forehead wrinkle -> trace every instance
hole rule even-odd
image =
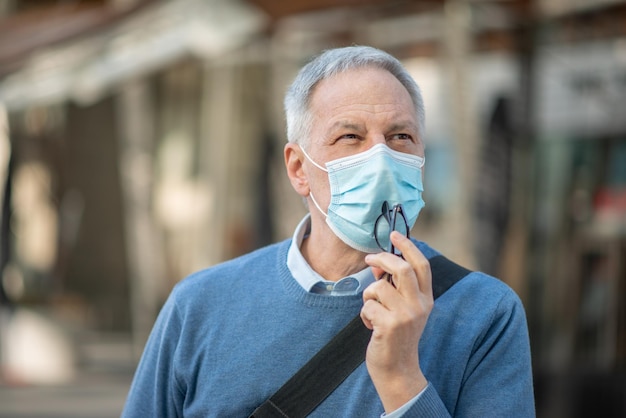
[[[362,119],[364,114],[369,114],[376,118],[382,118],[387,120],[392,119],[401,119],[397,124],[411,125],[415,126],[415,124],[406,119],[400,114],[405,113],[404,109],[400,108],[398,102],[393,101],[382,103],[351,103],[344,105],[336,106],[327,112],[331,114],[336,113],[344,113],[347,115],[332,123],[331,127],[360,127],[366,125],[367,120],[363,122],[354,120]]]

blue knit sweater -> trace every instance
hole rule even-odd
[[[286,261],[290,239],[194,274],[177,285],[159,315],[135,375],[122,417],[246,417],[290,377],[361,310],[363,295],[332,297],[305,292],[290,274]],[[529,345],[525,315],[519,299],[509,287],[494,278],[475,272],[460,281],[436,301],[419,345],[420,365],[430,384],[405,417],[532,417],[534,410]],[[384,411],[364,363],[310,415],[316,417],[380,417]],[[425,244],[415,242],[428,259],[437,253]]]

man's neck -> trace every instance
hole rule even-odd
[[[327,280],[332,281],[336,281],[362,270],[368,266],[364,261],[365,254],[350,247],[338,238],[323,222],[314,224],[315,220],[312,219],[311,232],[303,241],[300,249],[303,256],[311,268]]]

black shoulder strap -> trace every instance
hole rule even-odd
[[[433,296],[435,300],[464,277],[471,273],[471,270],[461,266],[448,259],[442,255],[438,255],[429,259],[432,277]]]
[[[327,344],[276,392],[250,415],[250,418],[296,418],[305,417],[311,412],[331,393],[364,361],[366,349],[371,336],[371,331],[365,327],[358,314]],[[433,282],[433,295],[436,299],[456,283],[471,272],[441,255],[438,255],[430,259]]]

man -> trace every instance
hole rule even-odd
[[[380,232],[381,203],[399,209],[410,229],[423,205],[422,184],[424,110],[419,88],[396,59],[376,48],[350,47],[327,51],[303,68],[287,93],[285,103],[288,142],[284,151],[287,174],[296,192],[305,198],[311,211],[296,228],[293,238],[197,273],[178,284],[159,315],[132,384],[124,412],[125,417],[187,416],[192,417],[246,417],[268,398],[357,314],[372,331],[364,362],[312,412],[311,417],[362,417],[399,416],[520,417],[535,416],[528,339],[524,310],[517,296],[504,283],[478,272],[470,273],[434,302],[429,259],[438,253],[424,243],[409,239],[399,232]],[[388,238],[401,256],[385,251]]]

